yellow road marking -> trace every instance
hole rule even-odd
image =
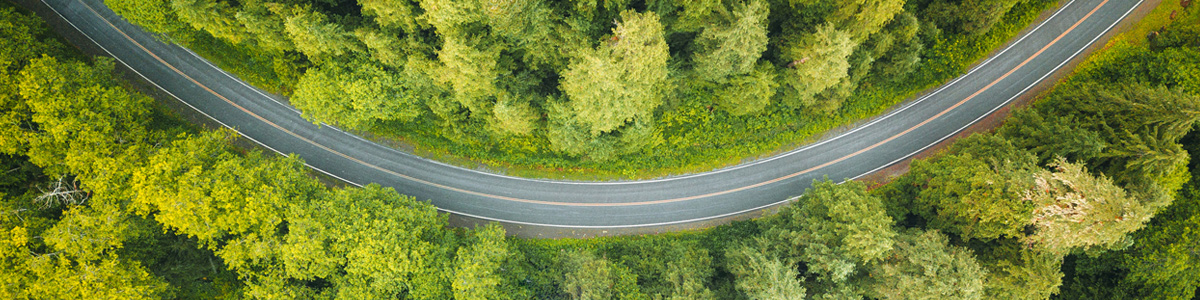
[[[238,109],[271,126],[290,135],[329,152],[371,168],[405,179],[447,190],[478,196],[509,201],[535,204],[565,206],[600,207],[634,206],[672,203],[728,194],[755,188],[774,183],[805,174],[851,158],[878,147],[923,126],[947,113],[989,89],[1027,64],[1076,28],[1106,4],[1110,0],[1104,0],[1086,15],[1045,46],[1009,71],[974,93],[941,112],[902,132],[855,152],[816,166],[784,176],[747,186],[699,195],[684,197],[649,201],[614,203],[577,203],[524,199],[490,194],[457,188],[420,179],[371,164],[330,148],[297,134],[278,125],[232,101],[187,75],[152,52],[102,16],[88,4],[80,2],[102,20],[132,43],[164,65],[193,83]]]

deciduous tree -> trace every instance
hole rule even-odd
[[[761,63],[750,74],[735,76],[728,79],[726,83],[716,86],[714,93],[714,101],[717,106],[735,116],[755,114],[761,112],[768,106],[776,91],[777,85],[774,67],[766,63]]]

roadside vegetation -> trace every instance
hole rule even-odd
[[[859,1],[801,0],[606,1],[480,0],[285,1],[143,0],[105,0],[107,5],[132,22],[195,50],[255,85],[283,94],[310,119],[415,148],[415,152],[441,160],[522,176],[579,179],[645,178],[710,170],[766,155],[811,141],[829,130],[879,114],[900,101],[957,75],[1011,38],[1057,2],[1044,0],[871,0]]]
[[[1149,40],[1145,31],[1124,36],[1088,60],[1075,74],[993,132],[964,138],[936,156],[912,164],[911,171],[872,191],[860,182],[819,181],[799,199],[769,216],[698,231],[641,236],[557,240],[506,238],[502,227],[448,228],[445,217],[428,204],[383,187],[327,188],[311,177],[299,159],[234,148],[230,131],[195,131],[156,106],[152,100],[123,87],[110,59],[84,57],[55,39],[38,19],[0,2],[0,48],[0,217],[0,299],[146,298],[563,299],[1193,299],[1200,281],[1199,243],[1200,209],[1200,133],[1194,130],[1200,114],[1200,39],[1197,9],[1164,4],[1145,22],[1163,22]]]

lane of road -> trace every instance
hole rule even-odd
[[[517,178],[451,166],[392,149],[324,125],[319,127],[302,118],[297,110],[231,76],[188,50],[172,44],[166,44],[120,18],[98,0],[42,0],[65,20],[122,63],[161,89],[223,125],[277,153],[299,155],[311,168],[356,185],[378,183],[423,200],[428,200],[445,212],[517,224],[575,228],[620,228],[688,223],[737,214],[787,202],[819,178],[856,178],[896,163],[953,135],[1011,101],[1042,80],[1093,43],[1143,2],[1130,0],[1072,0],[1036,28],[971,71],[930,94],[846,133],[770,158],[710,172],[645,181],[581,182]]]

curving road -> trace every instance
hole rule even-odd
[[[273,151],[299,155],[311,168],[356,185],[379,183],[420,199],[427,199],[443,211],[478,218],[518,224],[573,228],[625,228],[688,223],[743,213],[786,202],[820,178],[856,178],[896,163],[953,135],[1010,102],[1088,47],[1140,4],[1142,0],[1069,0],[1052,16],[1017,41],[972,70],[930,94],[844,134],[770,158],[710,172],[654,180],[615,182],[575,182],[514,178],[447,165],[388,148],[328,126],[317,126],[302,118],[294,108],[220,70],[184,48],[163,43],[114,14],[98,0],[43,0],[47,5],[112,56],[161,89],[209,117]]]

